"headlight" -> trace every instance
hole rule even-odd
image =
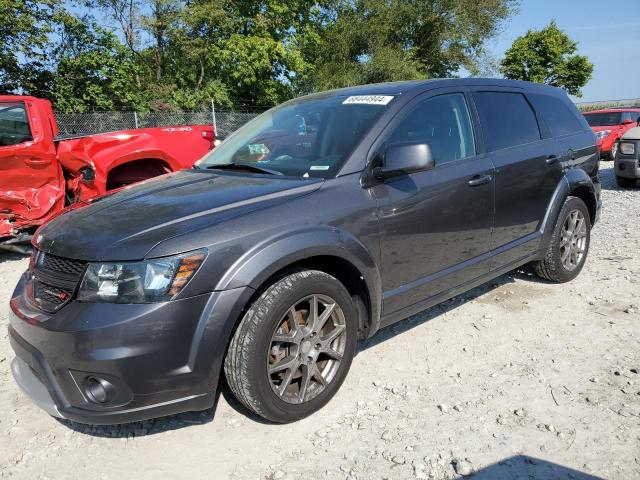
[[[620,152],[626,155],[631,155],[635,154],[635,144],[633,143],[628,143],[622,142],[624,143],[620,143]]]
[[[86,302],[135,303],[151,303],[165,301],[172,299],[180,292],[197,271],[205,257],[205,252],[201,250],[182,255],[147,260],[139,262],[125,263],[90,263],[81,282],[77,301]]]
[[[611,130],[606,130],[602,131],[596,132],[596,135],[600,138],[604,138],[608,137],[611,133]]]

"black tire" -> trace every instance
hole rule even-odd
[[[335,394],[346,377],[355,352],[357,341],[357,314],[352,300],[346,288],[335,278],[321,271],[309,270],[294,271],[273,283],[253,302],[240,322],[229,346],[224,365],[227,382],[236,398],[249,409],[267,420],[278,423],[287,423],[299,420],[322,408]],[[278,396],[272,387],[271,376],[267,373],[268,361],[274,333],[291,307],[309,295],[323,295],[329,297],[341,308],[344,315],[346,338],[342,357],[332,378],[315,397],[301,403],[291,403]]]
[[[619,176],[616,176],[616,183],[621,187],[626,188],[630,188],[635,186],[637,180],[632,178],[628,178]]]
[[[535,273],[542,278],[551,281],[561,283],[570,281],[577,277],[584,265],[588,254],[590,239],[591,224],[589,211],[584,201],[577,197],[569,196],[565,201],[557,219],[549,246],[542,260],[533,263]],[[571,269],[566,268],[561,259],[561,244],[563,228],[570,214],[576,210],[578,210],[582,213],[586,230],[586,240],[584,248],[584,252],[579,262],[575,268]]]

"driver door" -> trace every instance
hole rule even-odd
[[[381,271],[384,295],[382,315],[388,315],[437,295],[487,273],[489,269],[488,253],[491,247],[491,232],[493,221],[494,191],[493,179],[494,169],[491,160],[485,155],[477,153],[475,125],[467,96],[458,90],[423,98],[406,107],[407,114],[387,128],[383,149],[395,142],[427,143],[430,147],[436,164],[433,169],[391,178],[372,188],[377,201],[380,233]]]
[[[39,111],[31,101],[16,101],[0,99],[0,217],[15,217],[19,220],[27,221],[41,219],[51,212],[56,204],[64,202],[64,191],[62,183],[60,167],[56,159],[56,153],[50,128],[47,130]],[[0,237],[9,234],[3,230],[0,230]]]

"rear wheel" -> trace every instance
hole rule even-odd
[[[248,408],[266,419],[280,423],[292,422],[308,416],[326,404],[338,390],[347,374],[356,349],[357,325],[356,311],[347,289],[332,276],[320,271],[306,270],[291,273],[272,284],[251,306],[242,319],[230,344],[224,366],[228,383],[235,396]]]
[[[551,241],[544,259],[533,264],[536,274],[545,279],[556,282],[567,282],[577,277],[584,265],[589,250],[591,225],[588,208],[580,198],[571,196],[566,199],[557,219]]]
[[[636,183],[636,179],[618,176],[616,176],[616,181],[619,187],[627,188],[634,187]]]

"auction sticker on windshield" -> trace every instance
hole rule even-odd
[[[383,105],[387,105],[395,96],[383,95],[358,95],[356,96],[350,96],[343,101],[343,104],[366,104]]]

